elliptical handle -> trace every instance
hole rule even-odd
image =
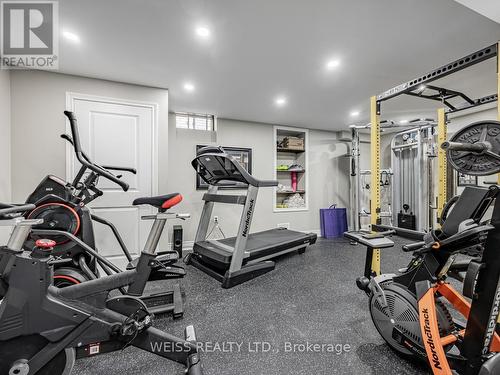
[[[69,111],[64,111],[64,113],[68,119],[69,120],[72,136],[72,143],[78,158],[78,154],[82,153],[80,141],[79,134],[77,127],[77,122],[76,117],[75,117],[73,112]],[[63,138],[68,139],[66,138],[62,136]]]
[[[73,143],[73,139],[67,134],[61,134],[60,137],[68,142],[73,146],[74,145]]]
[[[103,165],[102,167],[108,170],[122,171],[131,173],[135,175],[137,174],[137,170],[134,168],[127,167],[113,166]]]
[[[73,140],[71,136],[67,134],[61,134],[60,137],[68,142],[73,146],[74,144]],[[89,157],[82,151],[82,155],[85,159],[86,160],[90,163],[92,163]],[[102,166],[102,168],[107,169],[113,169],[106,166]]]
[[[12,205],[2,205],[5,208],[0,208],[0,219],[3,218],[13,218],[8,216],[16,214],[21,214],[25,212],[33,210],[36,206],[34,204]]]
[[[99,166],[90,161],[89,159],[82,150],[77,125],[77,121],[75,116],[73,112],[69,111],[64,111],[64,113],[68,119],[70,124],[72,135],[73,145],[77,159],[81,164],[93,171],[99,175],[104,177],[120,186],[124,191],[128,191],[129,185],[102,167]]]

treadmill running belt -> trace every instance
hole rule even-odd
[[[288,244],[289,242],[303,239],[308,237],[305,233],[282,229],[274,229],[260,232],[252,233],[248,236],[246,250],[250,252],[269,247],[269,246],[276,247],[284,243]],[[236,237],[232,237],[216,241],[228,246],[234,247],[235,243]]]
[[[276,228],[276,229],[253,233],[248,236],[246,251],[250,254],[245,258],[244,262],[282,252],[302,245],[305,247],[316,242],[316,236],[315,234],[292,231],[285,229]],[[236,239],[235,237],[218,240],[208,240],[195,243],[194,251],[202,255],[205,261],[215,262],[226,267],[231,263],[232,252],[228,251],[225,247],[234,247]]]

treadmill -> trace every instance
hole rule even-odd
[[[208,191],[203,197],[204,205],[196,235],[193,250],[186,258],[186,263],[194,266],[221,282],[223,288],[230,288],[275,269],[275,263],[271,259],[296,250],[300,253],[304,253],[307,246],[316,243],[317,235],[313,233],[304,233],[283,228],[279,228],[253,233],[249,233],[259,188],[264,187],[274,187],[278,185],[277,181],[258,180],[248,173],[235,158],[225,152],[222,147],[207,146],[198,150],[196,158],[191,162],[200,177],[209,185]],[[237,235],[233,237],[220,240],[207,240],[207,234],[215,202],[243,206],[243,209]],[[246,195],[240,195],[218,194],[218,189],[228,182],[237,182],[241,184],[243,189],[247,189]]]

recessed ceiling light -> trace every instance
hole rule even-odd
[[[281,106],[282,106],[286,105],[287,101],[287,99],[285,97],[281,96],[279,98],[278,96],[275,100],[276,105]]]
[[[402,124],[406,124],[410,121],[405,119],[404,120],[400,120],[399,123]]]
[[[358,111],[352,111],[350,114],[351,117],[356,117],[360,115],[360,112]]]
[[[336,68],[340,65],[340,60],[336,59],[334,59],[327,62],[326,67],[328,70],[332,70]]]
[[[209,38],[211,33],[209,29],[207,27],[201,26],[196,28],[196,34],[200,37],[205,39]]]
[[[186,82],[183,87],[186,91],[191,92],[195,90],[195,86],[191,83],[190,82]]]
[[[79,43],[80,41],[80,37],[74,33],[67,31],[63,31],[63,34],[64,38],[72,42]]]

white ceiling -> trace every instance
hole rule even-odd
[[[500,2],[497,0],[455,0],[462,4],[487,17],[499,23],[500,23]]]
[[[61,39],[60,65],[62,72],[161,87],[170,89],[170,110],[212,113],[220,117],[325,129],[344,129],[350,123],[368,121],[369,97],[437,67],[500,40],[500,25],[451,0],[162,0],[65,0],[60,3],[62,29],[80,36],[80,44]],[[447,82],[456,88],[482,96],[495,92],[496,84],[494,63],[489,61],[474,68],[472,73],[450,78]],[[386,116],[398,119],[431,114],[435,104],[417,99],[399,99],[386,106]],[[208,27],[211,32],[210,40],[200,40],[194,31],[199,24]],[[324,65],[332,58],[341,60],[340,67],[328,72]],[[279,109],[273,102],[278,95],[286,96],[287,104]],[[194,92],[186,92],[182,86],[189,80],[195,87]],[[358,118],[350,117],[351,111],[361,111]]]

